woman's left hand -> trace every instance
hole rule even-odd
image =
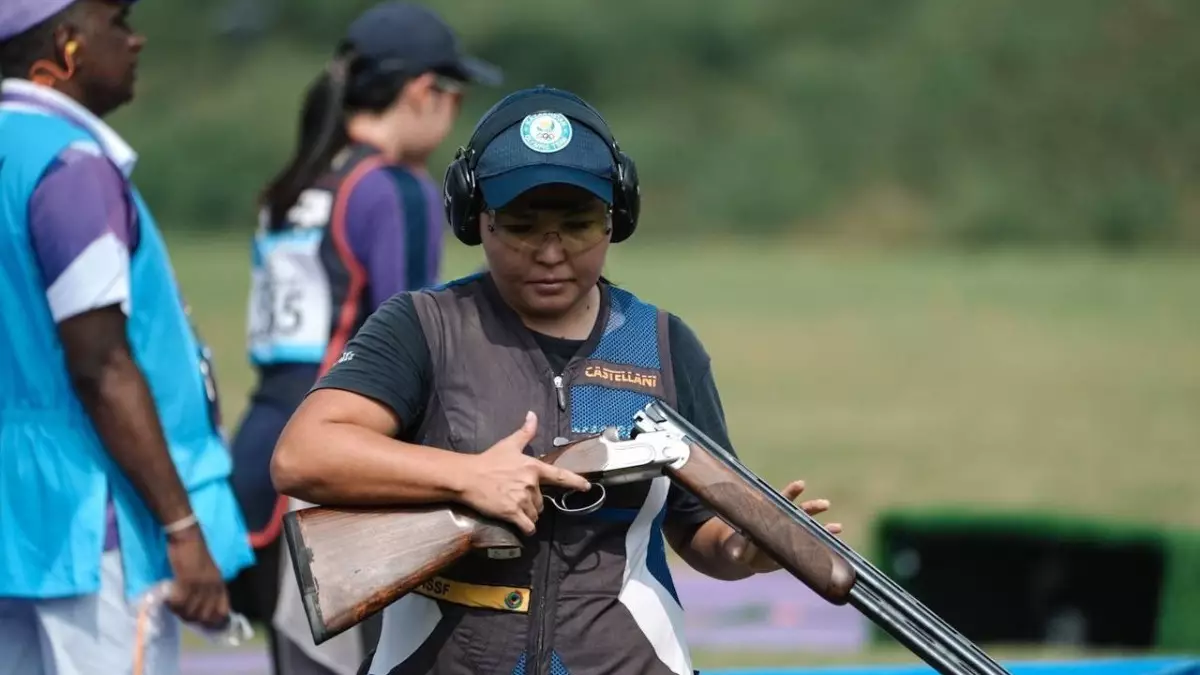
[[[755,573],[766,573],[780,569],[780,565],[737,532],[724,539],[723,546],[725,553],[734,563],[745,567]],[[812,517],[829,510],[830,502],[825,499],[814,499],[799,503],[800,508]],[[794,502],[806,488],[803,480],[797,480],[788,484],[782,492],[785,497]],[[831,523],[825,526],[830,533],[836,535],[842,532],[842,525],[838,523]]]

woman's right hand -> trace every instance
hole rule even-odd
[[[465,482],[460,501],[482,514],[514,524],[526,535],[535,534],[537,518],[544,507],[540,484],[549,484],[583,492],[591,488],[590,482],[577,474],[551,465],[523,453],[524,449],[537,433],[537,418],[533,412],[528,412],[523,426],[482,453],[471,457],[470,474]]]

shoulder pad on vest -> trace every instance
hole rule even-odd
[[[465,285],[478,280],[482,278],[487,273],[484,271],[480,271],[470,275],[447,281],[441,284],[432,286],[427,289],[429,291],[440,291],[459,286]]]

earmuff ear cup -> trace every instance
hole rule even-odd
[[[476,203],[480,198],[470,166],[468,151],[460,147],[455,158],[448,167],[443,180],[443,195],[445,214],[449,225],[456,238],[464,244],[470,246],[480,245],[482,239],[479,230],[479,204]]]
[[[636,229],[640,212],[640,190],[636,166],[633,160],[627,154],[617,151],[617,164],[618,174],[614,183],[613,226],[612,243],[618,243],[630,237]]]

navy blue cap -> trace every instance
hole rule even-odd
[[[530,189],[547,184],[568,184],[587,190],[608,204],[613,202],[612,178],[615,168],[612,153],[605,141],[590,128],[555,111],[551,105],[526,117],[503,131],[481,150],[475,169],[479,186],[488,208],[500,208]]]
[[[463,53],[455,32],[438,14],[426,7],[418,4],[394,0],[375,5],[356,18],[347,30],[346,39],[359,54],[388,68],[415,74],[431,71],[442,73],[461,81],[496,86],[502,82],[502,72],[499,67]]]

